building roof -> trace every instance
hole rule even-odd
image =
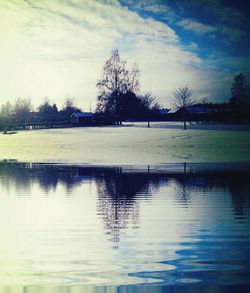
[[[168,113],[169,113],[170,109],[165,108],[161,108],[160,110],[159,108],[159,113],[160,115],[164,115]]]
[[[207,113],[207,111],[204,107],[198,106],[185,106],[187,107],[180,108],[180,109],[175,112],[177,113],[181,113],[185,112],[191,114],[202,114]]]
[[[198,106],[187,106],[186,109],[189,113],[196,114],[200,114],[207,113],[207,111],[204,107]]]
[[[79,117],[77,118],[84,117],[92,117],[94,114],[91,112],[78,112],[74,113],[70,116],[73,117]]]

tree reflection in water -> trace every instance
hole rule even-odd
[[[172,184],[177,202],[188,207],[194,190],[203,190],[222,189],[231,193],[233,211],[234,210],[235,217],[244,217],[245,209],[250,206],[250,198],[249,194],[250,186],[250,171],[231,171],[223,172],[214,171],[193,173],[184,171],[175,173],[168,171],[159,173],[149,172],[149,168],[141,172],[127,171],[119,167],[82,167],[51,165],[10,163],[2,162],[0,165],[0,186],[9,194],[12,188],[22,192],[18,195],[27,195],[31,194],[31,188],[33,184],[37,184],[43,189],[45,194],[51,191],[55,191],[59,185],[64,186],[66,190],[65,194],[70,197],[70,191],[84,182],[95,182],[97,189],[97,213],[103,220],[106,232],[110,240],[114,243],[114,247],[118,247],[118,243],[120,239],[120,233],[127,228],[138,228],[140,219],[140,209],[139,200],[145,200],[154,197],[160,187],[168,184]]]
[[[141,197],[147,201],[147,198],[152,196],[153,192],[159,188],[160,184],[159,176],[156,176],[148,174],[130,174],[122,173],[122,169],[118,169],[116,172],[95,177],[98,193],[98,214],[102,216],[104,223],[105,230],[106,230],[110,240],[115,243],[118,243],[120,239],[120,232],[128,227],[131,221],[131,228],[138,228],[140,215],[139,204],[138,199]]]

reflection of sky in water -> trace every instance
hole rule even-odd
[[[46,168],[24,169],[20,166],[0,166],[0,231],[1,235],[0,250],[0,285],[7,285],[82,285],[115,285],[149,283],[159,283],[167,285],[200,283],[207,284],[248,284],[250,269],[250,239],[249,235],[250,211],[250,188],[249,174],[206,175],[123,174],[120,169],[72,168]]]

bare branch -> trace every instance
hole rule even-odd
[[[187,86],[177,88],[173,93],[174,98],[173,102],[173,106],[175,109],[179,109],[184,107],[189,106],[195,103],[194,93],[195,92],[191,89],[186,85]]]

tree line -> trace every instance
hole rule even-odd
[[[81,112],[81,109],[74,104],[73,99],[69,98],[65,99],[62,109],[59,110],[56,104],[51,102],[47,99],[38,107],[36,111],[35,111],[30,99],[21,98],[17,98],[13,104],[7,102],[0,107],[0,118],[12,120],[9,122],[17,123],[38,122],[48,122],[65,121],[69,118],[71,114],[77,112]]]
[[[116,48],[112,53],[111,57],[105,62],[101,78],[97,83],[98,92],[97,105],[97,112],[102,113],[107,116],[111,116],[120,124],[122,120],[131,119],[144,119],[148,117],[152,117],[159,112],[161,106],[152,94],[148,92],[144,95],[140,95],[140,83],[139,81],[140,71],[137,64],[134,64],[130,70],[128,67],[126,61],[121,59],[119,52]],[[174,110],[183,109],[189,106],[203,106],[211,110],[216,108],[217,110],[222,111],[226,109],[233,111],[250,111],[250,83],[245,75],[241,73],[234,77],[233,83],[231,89],[231,97],[228,102],[220,103],[199,102],[195,96],[195,91],[186,85],[180,87],[174,90],[172,94],[172,107]]]
[[[98,91],[95,115],[101,117],[107,121],[112,121],[117,124],[121,124],[124,120],[135,120],[139,121],[146,120],[158,120],[162,119],[160,114],[161,106],[152,93],[147,92],[143,96],[140,92],[140,70],[135,62],[130,69],[125,59],[124,61],[120,56],[119,50],[115,49],[108,60],[104,64],[103,70],[101,76],[96,85]],[[230,111],[234,113],[250,112],[250,84],[246,75],[242,74],[235,75],[231,90],[231,97],[227,103],[205,103],[198,102],[195,96],[194,90],[186,85],[178,88],[173,91],[173,98],[172,107],[176,110],[184,109],[189,106],[202,106],[208,109],[218,109],[222,112]],[[75,105],[72,99],[66,99],[61,110],[59,110],[56,104],[50,102],[47,98],[38,108],[36,112],[29,99],[19,98],[12,104],[9,101],[0,107],[0,117],[5,118],[12,118],[17,122],[27,122],[31,120],[34,122],[42,122],[47,121],[51,122],[68,120],[71,114],[77,112],[83,111]]]
[[[160,117],[160,113],[161,105],[156,100],[154,96],[150,93],[143,95],[140,94],[140,84],[139,79],[140,71],[136,63],[129,69],[126,61],[121,59],[119,52],[116,48],[112,53],[111,57],[104,64],[102,75],[97,84],[98,91],[97,106],[97,112],[102,114],[107,117],[111,117],[117,124],[121,124],[125,120],[165,120],[169,119],[178,120],[183,120],[184,124],[184,129],[186,129],[186,119],[199,119],[215,121],[222,121],[235,120],[233,121],[247,120],[250,113],[250,84],[245,74],[235,75],[231,90],[231,97],[227,103],[211,103],[206,102],[202,103],[197,100],[193,89],[186,85],[180,87],[174,90],[172,94],[172,107],[177,113]],[[188,113],[187,108],[191,106],[205,108],[207,112],[199,115]]]

